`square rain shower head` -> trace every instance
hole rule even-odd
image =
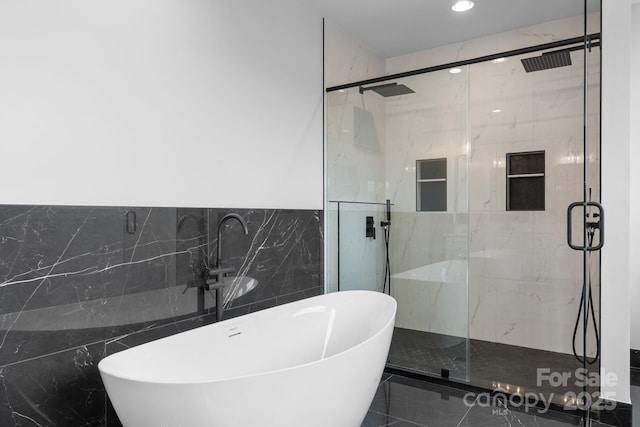
[[[542,55],[535,57],[521,59],[522,65],[527,73],[572,65],[571,58],[569,50],[561,50],[557,51],[544,53]]]
[[[360,93],[364,93],[364,91],[372,90],[380,95],[384,97],[388,97],[407,94],[415,93],[413,90],[402,84],[394,83],[379,85],[365,88],[360,86]]]

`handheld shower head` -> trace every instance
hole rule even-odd
[[[390,199],[386,199],[386,221],[381,221],[381,227],[388,228],[391,224],[391,203]]]
[[[390,199],[387,199],[386,202],[386,214],[387,222],[391,223],[391,203]]]

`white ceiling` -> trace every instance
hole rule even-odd
[[[455,13],[450,9],[455,0],[299,0],[320,12],[324,17],[341,26],[357,40],[384,59],[447,44],[471,39],[549,21],[565,18],[582,14],[584,7],[583,0],[474,0],[476,6],[468,12]],[[599,10],[600,0],[588,0],[590,11]]]

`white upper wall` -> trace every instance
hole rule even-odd
[[[618,381],[602,382],[601,393],[604,397],[623,402],[630,402],[629,350],[630,346],[630,259],[629,252],[631,247],[630,230],[630,157],[631,153],[630,134],[630,96],[631,68],[630,64],[631,0],[602,1],[602,102],[601,106],[602,140],[602,203],[606,211],[606,240],[602,252],[601,280],[602,284],[601,299],[601,370],[606,374],[615,374]]]
[[[630,222],[630,234],[631,242],[640,242],[640,226],[638,214],[640,210],[640,170],[637,166],[640,159],[640,123],[636,120],[631,120],[630,157],[631,162],[630,173],[630,210],[632,214]],[[640,116],[640,1],[635,1],[632,7],[632,19],[631,28],[632,34],[631,49],[631,117],[636,118]],[[630,298],[631,306],[631,348],[640,350],[640,263],[636,261],[640,259],[640,249],[637,244],[630,244],[631,271],[630,276],[631,294]]]
[[[247,1],[171,0],[104,1],[66,0],[3,0],[0,4],[0,154],[0,204],[176,206],[322,209],[323,144],[322,18],[293,0]]]

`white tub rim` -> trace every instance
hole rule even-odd
[[[170,385],[195,385],[240,380],[286,372],[330,360],[354,351],[377,338],[389,328],[391,324],[395,322],[395,316],[397,309],[397,303],[392,296],[380,292],[367,290],[348,290],[330,293],[332,294],[341,293],[372,293],[384,295],[392,300],[393,304],[392,314],[382,327],[375,334],[354,346],[340,352],[327,357],[304,363],[282,368],[241,375],[212,379],[189,381],[175,381],[169,380],[163,381],[145,380],[128,375],[116,375],[108,371],[104,371],[100,366],[110,355],[101,360],[98,364],[100,375],[104,374],[114,378],[125,380],[137,383],[159,385],[157,386]],[[200,328],[209,326],[218,325],[225,322],[231,322],[236,321],[243,316],[232,318],[202,326],[148,342],[149,343],[163,339],[168,338]],[[313,298],[321,297],[330,294],[322,294],[317,296],[291,302],[287,304],[292,304]],[[277,308],[286,305],[285,304],[268,308]],[[259,312],[264,310],[245,314],[244,316]],[[114,356],[126,350],[116,353],[113,353]]]

